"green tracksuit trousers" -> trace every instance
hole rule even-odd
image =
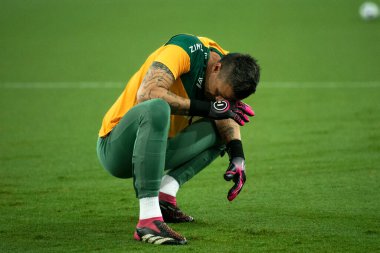
[[[107,136],[99,138],[97,144],[97,152],[100,162],[107,171],[114,176],[121,178],[129,178],[133,177],[134,187],[138,198],[158,196],[161,180],[165,171],[182,185],[203,169],[219,156],[223,151],[225,147],[220,139],[213,121],[205,119],[196,122],[189,126],[172,138],[168,138],[168,134],[170,123],[170,108],[167,102],[161,99],[152,99],[139,104],[129,110],[111,132]]]

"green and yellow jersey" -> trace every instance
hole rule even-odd
[[[106,114],[103,119],[101,128],[99,132],[99,137],[104,137],[117,125],[120,120],[131,108],[137,104],[137,93],[145,75],[151,65],[154,61],[159,62],[167,66],[173,74],[175,80],[173,85],[171,86],[170,91],[181,97],[192,99],[204,99],[203,94],[203,87],[207,63],[210,55],[210,51],[214,51],[222,57],[229,52],[222,48],[214,41],[208,38],[184,34],[180,34],[173,37],[165,44],[150,55],[138,71],[130,79],[122,93]],[[184,128],[189,125],[189,117],[180,115],[171,115],[169,137],[173,137]]]

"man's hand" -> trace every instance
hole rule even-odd
[[[244,126],[245,123],[250,121],[249,120],[248,116],[254,116],[254,112],[250,106],[240,101],[238,101],[234,103],[232,103],[227,100],[219,100],[221,101],[211,102],[212,103],[208,117],[215,120],[226,119],[230,118],[236,121],[239,125]]]
[[[245,160],[240,157],[236,157],[231,159],[229,166],[227,170],[224,175],[224,179],[227,181],[233,180],[234,184],[234,186],[230,189],[226,198],[230,201],[234,200],[236,197],[240,192],[246,180],[245,169]]]

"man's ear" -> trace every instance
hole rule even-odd
[[[213,70],[212,68],[213,72],[219,72],[221,68],[221,64],[222,63],[218,62],[213,65]]]

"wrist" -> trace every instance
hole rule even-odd
[[[192,116],[201,116],[205,117],[209,115],[210,112],[211,104],[209,101],[205,101],[193,99],[191,101],[190,99],[190,104],[189,115]]]
[[[230,160],[237,157],[241,157],[241,158],[245,159],[243,148],[241,140],[235,139],[237,140],[231,140],[231,141],[227,143],[227,151],[229,155]]]

